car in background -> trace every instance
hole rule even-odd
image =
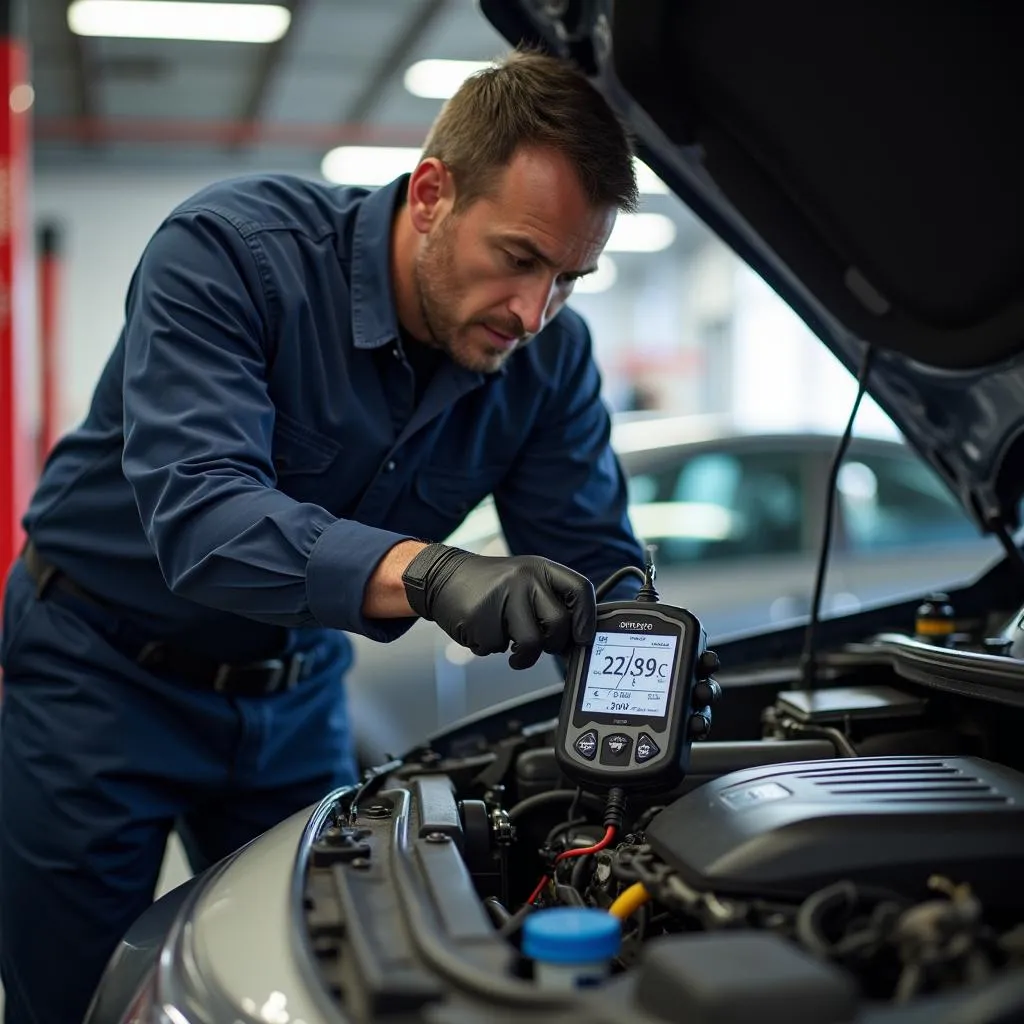
[[[616,420],[612,441],[628,477],[631,519],[638,536],[656,548],[657,587],[664,601],[697,610],[712,639],[796,620],[808,613],[823,533],[828,478],[839,437],[829,432],[781,432],[756,435],[718,417],[641,417]],[[973,577],[1000,555],[998,542],[982,536],[936,474],[901,441],[877,437],[854,437],[840,471],[824,612],[835,614]],[[505,655],[475,656],[430,623],[418,622],[403,638],[385,645],[354,635],[356,663],[349,677],[350,706],[361,760],[368,765],[405,750],[462,717],[549,686],[559,678],[554,660],[546,656],[531,670],[513,671]],[[507,554],[495,506],[489,499],[474,509],[447,542],[480,554]]]

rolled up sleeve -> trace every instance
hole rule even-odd
[[[131,282],[126,308],[123,471],[132,489],[145,531],[170,590],[200,604],[284,627],[318,625],[360,633],[385,642],[407,630],[413,620],[368,620],[361,612],[367,582],[387,551],[406,536],[336,518],[320,505],[297,501],[277,489],[271,450],[276,411],[267,386],[267,367],[274,336],[274,296],[262,273],[260,243],[214,210],[179,211],[156,231]]]

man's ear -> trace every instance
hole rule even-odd
[[[411,221],[417,231],[424,235],[450,211],[454,203],[454,180],[449,170],[441,160],[431,157],[421,161],[413,172],[408,183],[407,204]]]

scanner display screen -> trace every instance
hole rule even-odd
[[[652,633],[632,633],[598,632],[595,639],[583,692],[579,706],[584,713],[643,716],[649,718],[664,718],[668,707],[677,642],[677,636]]]

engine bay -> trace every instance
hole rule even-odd
[[[488,713],[369,773],[361,789],[331,795],[310,822],[301,857],[303,931],[325,991],[350,1020],[511,1020],[528,1013],[544,1020],[570,1019],[766,1024],[797,1019],[813,1024],[853,1021],[1007,1021],[1024,1008],[1024,669],[1017,643],[1022,613],[979,609],[968,588],[963,593],[823,622],[817,681],[808,689],[800,660],[799,631],[746,638],[719,646],[721,699],[710,737],[691,746],[685,778],[670,790],[616,796],[575,786],[562,772],[554,747],[561,687]],[[528,954],[528,919],[571,908],[612,916],[621,935],[604,977],[582,987],[542,984],[540,965]]]

